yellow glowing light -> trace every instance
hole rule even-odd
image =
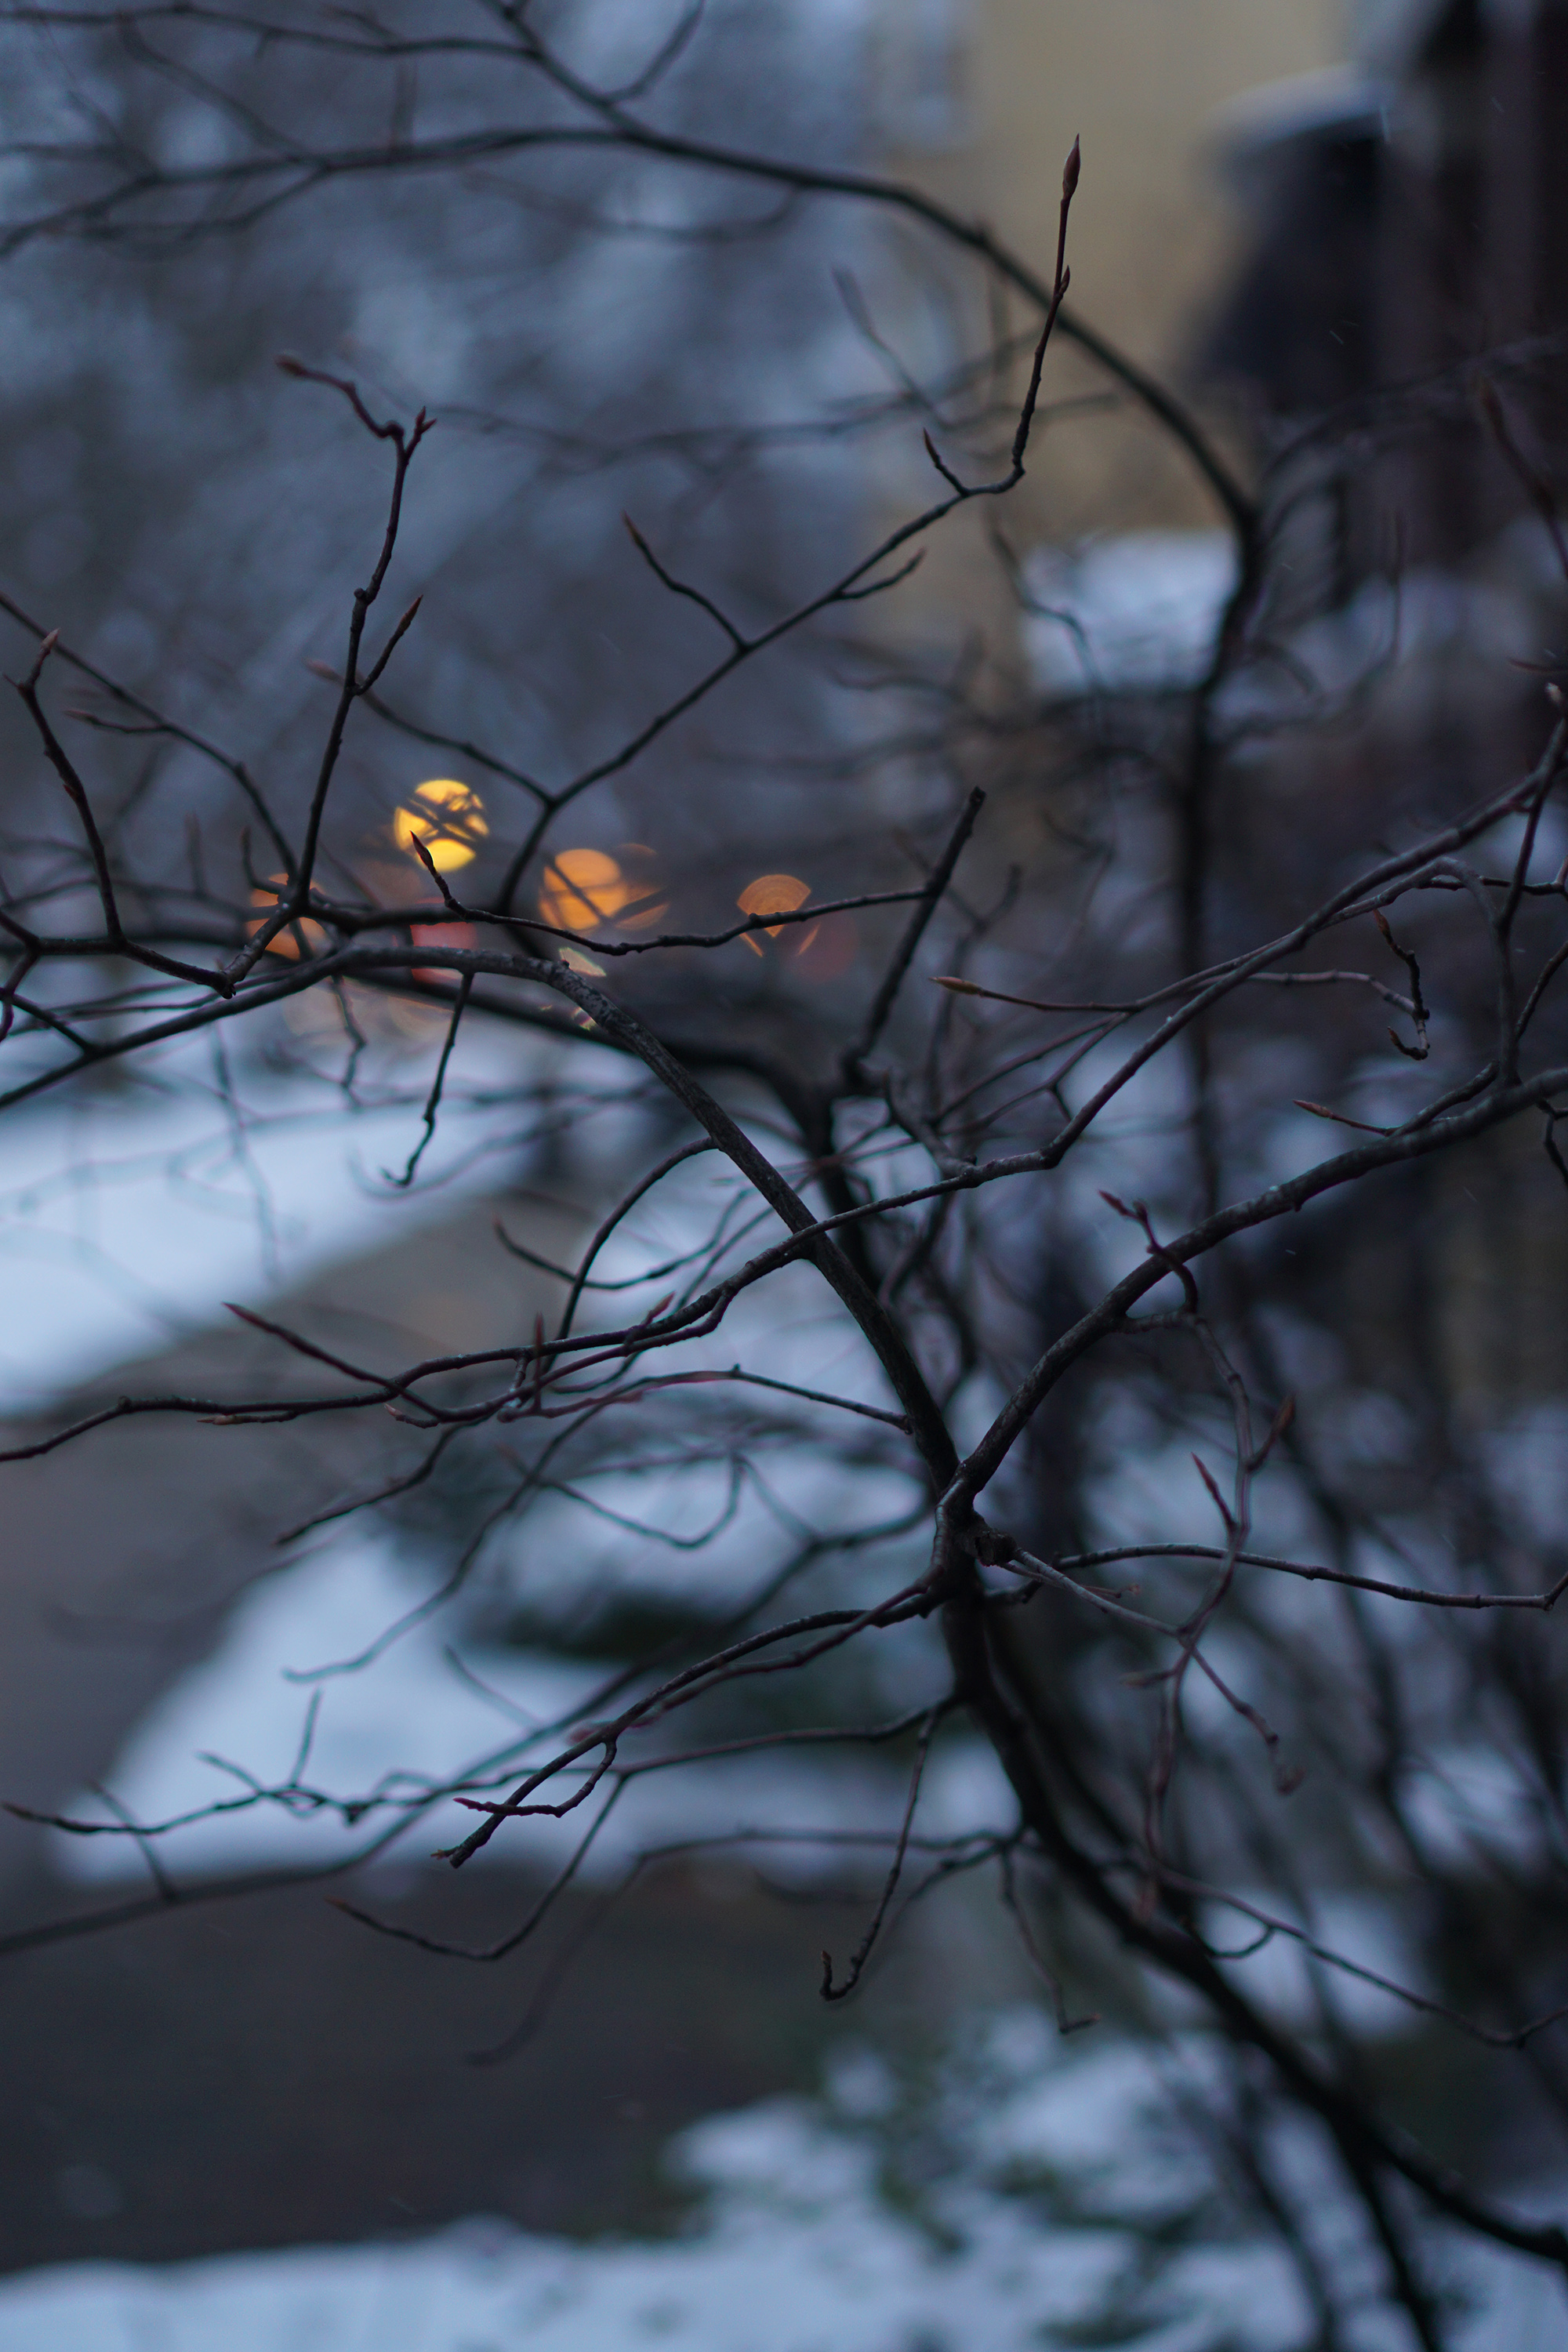
[[[548,863],[538,902],[541,918],[547,923],[564,929],[584,930],[614,917],[643,893],[626,877],[618,860],[604,851],[582,847],[562,851]]]
[[[810,895],[810,885],[795,877],[784,874],[770,874],[755,878],[742,892],[736,902],[742,912],[753,917],[797,911]],[[752,934],[742,934],[746,945],[760,956],[763,950]],[[766,936],[777,939],[781,926],[769,927]],[[815,929],[807,935],[807,944],[815,933]]]
[[[455,778],[427,780],[417,786],[409,803],[395,811],[392,835],[398,847],[411,853],[416,840],[424,844],[437,872],[453,872],[471,861],[489,832],[481,799],[470,785]]]

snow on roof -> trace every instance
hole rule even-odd
[[[1249,89],[1226,106],[1214,119],[1213,132],[1222,166],[1233,169],[1302,140],[1381,139],[1385,136],[1388,110],[1395,94],[1391,80],[1354,66],[1342,66],[1288,78]]]
[[[1358,0],[1355,47],[1368,69],[1391,75],[1407,72],[1418,62],[1424,50],[1455,7],[1455,0]]]

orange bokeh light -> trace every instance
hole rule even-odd
[[[546,923],[562,929],[584,932],[620,916],[623,929],[639,928],[656,919],[666,911],[665,903],[648,904],[652,895],[646,884],[631,877],[617,858],[600,849],[578,847],[561,851],[547,863],[538,901],[540,918]],[[641,845],[627,845],[628,848],[640,850]]]
[[[300,950],[296,932],[302,938],[307,948],[313,953],[326,945],[326,935],[321,924],[308,919],[302,919],[278,933],[268,943],[266,952],[291,960],[299,960]],[[250,904],[266,911],[247,924],[247,935],[254,937],[273,911],[289,879],[286,875],[279,873],[268,877],[265,885],[254,887],[250,894]]]
[[[795,877],[784,874],[769,874],[757,877],[744,888],[736,903],[742,913],[752,917],[795,912],[809,898],[812,886]],[[754,934],[742,934],[746,945],[760,956],[763,951]],[[816,936],[816,926],[807,930],[795,950],[802,953]],[[783,926],[769,927],[765,936],[776,940]]]

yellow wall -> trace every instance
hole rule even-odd
[[[1254,87],[1344,61],[1345,0],[879,0],[887,167],[915,179],[966,214],[985,219],[1046,275],[1050,268],[1062,162],[1076,134],[1083,140],[1083,175],[1072,224],[1073,302],[1082,316],[1157,371],[1178,372],[1207,302],[1222,284],[1244,228],[1213,167],[1214,130],[1219,110]],[[1213,505],[1145,430],[1089,421],[1055,428],[1036,467],[1030,535],[1067,538],[1087,530],[1150,522],[1194,523],[1213,520]],[[955,115],[947,139],[911,143],[900,134],[900,47],[929,39],[943,10],[953,33]],[[1088,390],[1092,380],[1064,352],[1055,358],[1047,394]]]

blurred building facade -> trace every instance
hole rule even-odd
[[[1248,223],[1214,167],[1214,128],[1219,112],[1258,86],[1289,77],[1342,73],[1351,56],[1342,0],[880,0],[875,54],[875,110],[885,166],[988,225],[1044,274],[1051,263],[1063,161],[1076,136],[1082,139],[1083,177],[1072,226],[1073,301],[1083,316],[1141,364],[1166,377],[1182,373],[1193,347],[1193,322],[1215,301],[1245,247]],[[1085,415],[1083,428],[1059,434],[1063,464],[1048,464],[1051,536],[1066,540],[1087,529],[1212,523],[1213,500],[1137,417]],[[1104,388],[1065,350],[1052,368],[1076,392]]]
[[[1298,84],[1263,92],[1233,119],[1226,158],[1231,182],[1253,217],[1252,246],[1215,331],[1209,364],[1239,389],[1266,446],[1331,413],[1383,446],[1377,463],[1362,472],[1348,520],[1352,572],[1386,564],[1387,520],[1396,513],[1404,562],[1445,563],[1468,555],[1527,508],[1547,503],[1553,457],[1568,436],[1561,369],[1568,319],[1568,7],[1560,0],[1378,0],[1362,9],[1355,66],[1331,103]],[[1482,366],[1502,404],[1477,416]]]
[[[882,161],[969,216],[982,219],[1043,273],[1050,265],[1062,157],[1081,134],[1085,170],[1072,225],[1073,304],[1140,365],[1181,390],[1238,454],[1268,458],[1310,422],[1337,410],[1385,445],[1350,506],[1349,581],[1386,564],[1394,514],[1404,562],[1447,562],[1473,550],[1533,502],[1519,462],[1476,428],[1475,365],[1484,358],[1528,457],[1545,478],[1568,430],[1555,378],[1568,309],[1568,5],[1557,0],[889,0],[878,17],[874,82]],[[1214,525],[1213,497],[1174,450],[1132,412],[1095,413],[1095,373],[1064,347],[1054,353],[1047,396],[1079,403],[1032,451],[1030,534],[1065,546],[1092,532]]]
[[[1374,801],[1398,824],[1423,822],[1529,770],[1542,742],[1542,677],[1568,675],[1556,487],[1568,482],[1568,0],[887,0],[876,83],[887,164],[997,231],[1042,274],[1048,272],[1064,153],[1081,132],[1084,167],[1069,241],[1079,314],[1185,399],[1267,499],[1271,548],[1269,623],[1310,686],[1296,719],[1278,675],[1237,692],[1226,807],[1244,834],[1251,812],[1312,805],[1317,832],[1359,825]],[[975,731],[974,767],[994,791],[1017,787],[993,823],[1026,829],[1050,764],[1105,756],[1089,673],[1116,703],[1117,741],[1160,745],[1205,666],[1237,572],[1224,518],[1194,469],[1132,410],[1088,404],[1105,384],[1068,345],[1052,349],[1025,486],[995,516],[1017,553],[1026,609],[1011,597],[972,511],[932,538],[917,625],[932,640],[973,632],[1015,667]],[[1477,1424],[1568,1391],[1560,1314],[1561,1198],[1534,1134],[1509,1133],[1373,1222],[1363,1203],[1331,1236],[1325,1265],[1356,1263],[1358,1377],[1414,1395],[1431,1367]],[[1260,829],[1228,898],[1243,944],[1274,845]],[[1418,1228],[1430,1253],[1417,1276],[1406,1244]],[[1568,850],[1552,817],[1544,873]],[[1005,453],[1011,420],[1001,410],[986,429]],[[1167,849],[1156,827],[1143,850],[1156,873]]]

